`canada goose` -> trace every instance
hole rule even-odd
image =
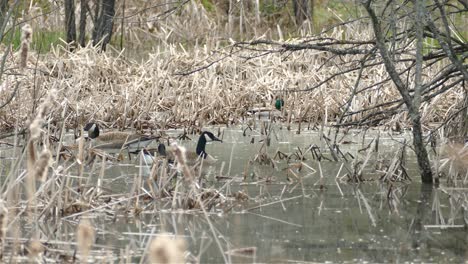
[[[101,133],[98,124],[94,123],[89,123],[84,127],[84,131],[88,131],[88,138],[95,140],[94,148],[101,149],[121,149],[126,148],[130,152],[136,152],[144,148],[150,144],[156,137],[127,132],[122,132],[118,131],[114,132]]]
[[[213,162],[217,160],[213,157],[206,152],[206,146],[207,140],[206,136],[213,141],[217,141],[222,142],[222,140],[218,138],[212,133],[208,131],[204,131],[199,137],[195,151],[191,151],[187,150],[185,153],[186,161],[187,163],[192,164],[200,157],[204,158],[204,162]],[[173,163],[175,159],[172,152],[167,152],[164,143],[160,143],[158,146],[158,152],[157,150],[158,155],[167,159],[169,163]]]
[[[141,150],[141,154],[143,158],[143,161],[145,165],[151,165],[155,162],[155,158],[152,152],[149,150],[145,148]]]
[[[196,147],[196,152],[195,152],[197,157],[200,156],[204,158],[204,159],[208,159],[209,158],[214,159],[213,157],[207,154],[205,149],[207,141],[206,137],[204,136],[206,135],[213,141],[218,141],[222,143],[222,140],[218,138],[212,133],[208,131],[204,131],[200,136]],[[187,160],[190,153],[192,152],[188,152],[186,154]]]
[[[166,149],[166,145],[163,144],[165,143],[159,143],[158,147],[158,151],[157,152],[160,157],[166,159],[168,163],[174,163],[174,154],[173,156],[172,152],[167,153]]]

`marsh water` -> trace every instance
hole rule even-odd
[[[275,165],[248,163],[255,158],[264,138],[259,132],[247,130],[241,127],[227,128],[211,128],[215,133],[220,129],[223,143],[214,142],[207,145],[207,152],[219,160],[215,165],[204,168],[205,185],[214,187],[227,196],[241,191],[250,198],[236,203],[228,210],[215,207],[209,211],[209,222],[202,212],[193,210],[185,211],[167,209],[156,201],[150,201],[139,216],[130,216],[122,212],[96,214],[91,220],[97,232],[95,249],[102,251],[102,255],[115,261],[139,262],[143,258],[149,241],[157,235],[176,236],[184,239],[193,259],[198,257],[201,263],[222,263],[226,261],[238,263],[367,262],[421,262],[462,263],[468,261],[468,231],[462,225],[466,213],[453,199],[458,196],[449,188],[444,189],[443,185],[437,189],[420,184],[413,154],[407,149],[407,167],[412,181],[407,183],[382,183],[377,179],[384,173],[375,168],[375,161],[381,159],[391,160],[403,142],[408,142],[411,133],[392,134],[380,131],[378,152],[371,156],[371,162],[364,170],[365,183],[347,183],[346,178],[339,178],[348,172],[341,162],[323,160],[319,162],[313,159],[311,153],[305,153],[307,147],[314,143],[326,150],[326,144],[320,140],[320,131],[304,130],[298,135],[295,128],[290,131],[278,125],[274,127],[268,152],[273,157],[278,150],[284,153],[304,152],[306,167],[299,171],[291,169],[285,160],[275,159]],[[103,186],[108,189],[110,194],[130,192],[135,178],[141,172],[140,161],[135,155],[132,160],[106,163]],[[70,241],[69,248],[74,251],[75,231],[79,217],[67,217],[60,219],[45,219],[40,223],[41,237],[53,241]],[[367,152],[358,152],[377,136],[377,131],[349,131],[345,137],[339,135],[341,151],[363,159]],[[178,142],[190,149],[196,145],[196,135],[190,140]],[[88,177],[95,177],[99,168]],[[175,134],[181,131],[171,131]]]

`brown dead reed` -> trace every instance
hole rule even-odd
[[[189,53],[180,47],[164,43],[160,49],[151,53],[146,61],[140,62],[122,56],[114,56],[89,47],[81,48],[72,53],[63,47],[57,47],[43,59],[30,52],[31,60],[37,60],[38,74],[29,74],[22,77],[24,85],[21,89],[32,90],[35,83],[40,92],[38,97],[44,97],[47,91],[56,86],[55,104],[50,115],[43,117],[57,121],[69,116],[66,127],[73,127],[91,120],[98,120],[107,127],[132,128],[139,130],[162,128],[200,127],[216,124],[241,124],[249,115],[249,109],[259,105],[272,107],[276,98],[282,98],[285,102],[282,119],[292,122],[306,122],[310,125],[332,125],[342,113],[343,104],[348,101],[356,78],[354,74],[343,74],[324,82],[329,78],[343,69],[337,65],[356,66],[355,58],[344,56],[337,58],[325,53],[305,50],[292,53],[285,57],[279,53],[273,53],[247,61],[243,58],[253,55],[245,50],[238,50],[229,57],[225,54],[235,46],[209,49],[196,46]],[[462,100],[463,88],[459,85],[423,104],[421,108],[423,125],[433,122],[439,122],[454,111],[453,105]],[[11,129],[16,122],[23,128],[26,124],[36,99],[26,93],[20,101],[14,101],[0,111],[0,127],[5,130]],[[391,85],[366,89],[355,96],[349,108],[351,112],[399,98],[398,91]],[[363,71],[360,85],[364,88],[380,82],[386,78],[384,65]],[[345,35],[351,39],[365,39],[368,32],[346,32],[337,30],[329,36],[334,37]],[[406,113],[401,111],[393,119],[377,124],[390,126],[396,119],[403,127],[409,125]],[[356,114],[345,118],[345,122],[355,122],[367,114],[356,112]],[[370,111],[385,111],[386,105]],[[12,64],[16,58],[9,58],[6,65]],[[324,83],[317,88],[306,90],[319,83]],[[433,65],[435,71],[445,65]]]

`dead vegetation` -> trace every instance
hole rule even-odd
[[[330,139],[331,129],[351,91],[353,74],[342,75],[307,93],[291,92],[325,80],[324,74],[339,70],[334,63],[338,58],[311,51],[295,52],[286,57],[273,53],[255,60],[243,58],[241,53],[226,53],[227,49],[220,49],[215,52],[197,48],[193,54],[168,44],[142,63],[120,56],[115,57],[88,47],[70,53],[60,46],[45,58],[33,54],[8,57],[6,70],[2,82],[2,100],[13,92],[17,83],[22,82],[17,97],[0,110],[0,124],[5,137],[13,135],[13,146],[24,146],[24,149],[13,148],[15,158],[2,181],[2,200],[0,204],[0,237],[2,257],[23,261],[42,258],[52,262],[65,262],[125,259],[129,254],[127,248],[118,255],[115,250],[96,243],[100,230],[93,222],[100,217],[115,221],[120,217],[137,219],[144,214],[154,214],[166,211],[203,215],[207,230],[223,255],[257,255],[256,247],[245,247],[228,250],[210,219],[210,213],[226,214],[239,209],[249,211],[308,196],[304,181],[312,177],[317,192],[325,192],[330,187],[330,176],[321,169],[325,161],[338,165],[339,169],[333,181],[342,195],[341,183],[359,184],[378,181],[385,187],[383,192],[391,212],[398,212],[399,200],[404,196],[401,186],[410,181],[406,161],[407,145],[404,141],[392,157],[379,157],[379,135],[370,142],[362,141],[361,148],[354,152],[345,151],[346,145],[355,143]],[[190,167],[185,161],[183,148],[175,144],[170,147],[177,161],[171,165],[167,160],[156,158],[151,167],[145,167],[141,156],[139,173],[135,174],[130,190],[117,193],[107,187],[104,178],[109,162],[120,162],[120,158],[86,147],[81,127],[90,120],[97,120],[108,128],[136,130],[150,132],[182,127],[194,133],[207,125],[244,125],[261,135],[258,151],[246,165],[243,178],[221,173],[216,178],[221,182],[210,185],[203,176],[203,161]],[[277,121],[289,129],[302,122],[312,129],[317,129],[320,136],[319,142],[297,147],[290,153],[269,150],[271,142],[277,140],[275,123],[250,117],[249,110],[260,105],[264,107],[272,105],[278,96],[287,102]],[[467,181],[466,146],[447,146],[446,152],[437,152],[435,168],[452,188],[465,188]],[[162,230],[153,230],[150,236],[159,235],[154,239],[143,239],[144,253],[150,261],[161,261],[200,260],[200,256],[191,255],[182,240],[162,238]],[[453,105],[460,102],[463,90],[461,86],[423,104],[422,115],[427,126],[453,113]],[[42,238],[37,222],[59,218],[57,229],[62,222],[71,221],[75,237],[62,241]],[[356,96],[350,108],[363,108],[371,102],[392,100],[396,95],[392,87],[376,87]],[[372,225],[376,226],[375,212],[369,199],[357,188],[354,195],[368,216]],[[406,127],[406,113],[399,113],[395,118],[381,124],[398,133]],[[230,192],[235,181],[260,186],[260,195],[253,197],[241,190]],[[452,220],[461,208],[466,208],[466,194],[454,193]],[[263,191],[264,185],[285,183],[281,193],[272,195]],[[282,178],[263,174],[257,165],[287,172]],[[211,67],[185,75],[187,69],[196,67],[199,61],[216,62]],[[378,83],[382,76],[377,72],[366,72],[363,77],[364,82]],[[72,129],[79,140],[77,145],[67,145],[67,129]],[[302,195],[283,198],[284,193],[292,193],[297,189],[301,189]],[[32,228],[23,230],[18,219],[25,219]],[[191,133],[184,133],[180,138],[186,139]],[[331,61],[324,69],[322,61]],[[25,66],[21,71],[16,68],[17,64]],[[300,62],[309,57],[310,63]],[[363,117],[356,113],[355,120]],[[66,162],[59,158],[68,156]],[[383,105],[379,111],[386,111]]]
[[[71,129],[89,120],[98,120],[108,127],[117,128],[134,128],[140,130],[163,128],[201,127],[216,124],[240,124],[249,114],[248,110],[258,105],[272,106],[278,96],[286,102],[281,119],[292,123],[303,122],[310,127],[334,124],[351,92],[354,74],[341,75],[308,92],[297,92],[323,80],[339,68],[333,65],[335,58],[320,52],[308,51],[295,52],[286,57],[274,53],[257,59],[244,60],[242,53],[229,54],[226,48],[214,52],[204,49],[197,49],[192,53],[185,52],[177,47],[168,44],[158,52],[150,55],[148,60],[140,63],[121,56],[114,57],[91,48],[83,48],[71,53],[59,47],[46,57],[30,54],[24,74],[19,75],[15,67],[21,59],[17,56],[9,56],[2,84],[2,101],[12,93],[17,82],[21,81],[20,96],[1,109],[0,122],[2,131],[10,131],[15,127],[26,128],[42,98],[52,90],[57,91],[50,106],[52,110],[49,116],[44,116],[55,126],[50,128],[58,133],[62,125]],[[452,107],[462,100],[463,90],[461,86],[438,96],[422,105],[423,125],[428,126],[441,121],[457,110]],[[390,101],[397,96],[394,88],[377,86],[356,96],[350,109],[363,109],[378,102]],[[389,120],[374,124],[399,129],[407,127],[407,115],[403,112]],[[363,72],[362,87],[381,81],[382,75],[375,72],[375,68],[370,72]],[[204,61],[214,66],[187,76],[178,75]],[[352,123],[365,117],[364,113],[351,116],[348,122]],[[377,111],[385,111],[386,107],[382,105]],[[309,63],[303,63],[305,57]]]

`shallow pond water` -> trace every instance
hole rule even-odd
[[[190,253],[189,260],[199,259],[201,263],[221,263],[226,261],[236,263],[367,262],[429,262],[458,263],[467,261],[468,232],[463,227],[463,218],[468,216],[459,204],[461,197],[465,197],[461,204],[466,204],[466,192],[442,187],[435,189],[420,184],[413,154],[407,150],[407,166],[412,182],[408,184],[398,183],[388,184],[377,181],[381,172],[376,170],[373,162],[364,169],[366,182],[358,184],[337,180],[335,176],[341,176],[347,173],[341,162],[313,160],[311,154],[304,154],[306,167],[292,175],[288,171],[288,164],[283,160],[275,160],[275,166],[248,164],[257,154],[264,136],[257,132],[248,130],[244,137],[242,128],[221,128],[223,143],[214,142],[207,145],[207,152],[218,159],[216,165],[204,168],[206,184],[218,188],[227,195],[241,191],[252,199],[236,203],[227,211],[215,207],[208,212],[209,218],[200,211],[167,210],[159,201],[149,202],[139,216],[129,216],[122,212],[113,214],[100,213],[90,218],[97,231],[96,249],[109,260],[137,262],[145,261],[145,252],[149,241],[157,235],[177,236],[184,239]],[[311,144],[316,144],[323,149],[327,148],[318,131],[288,131],[285,127],[275,126],[268,152],[273,157],[278,150],[287,153],[296,152],[298,147],[303,151]],[[129,193],[140,170],[138,157],[118,163],[107,163],[103,185],[111,193]],[[47,219],[40,223],[43,238],[60,241],[73,241],[78,217],[67,216],[62,219]],[[348,143],[340,145],[341,151],[364,159],[366,152],[357,152],[376,138],[376,131],[361,132],[351,130],[346,137],[339,136],[341,142]],[[391,160],[404,141],[408,142],[409,133],[393,135],[384,132],[379,135],[379,151],[369,158],[373,161],[383,158]],[[196,135],[193,140],[179,142],[190,149],[195,147]],[[224,181],[217,181],[215,177],[219,175],[236,179],[229,184]],[[224,254],[241,249],[249,254]],[[90,177],[97,178],[98,166]],[[74,245],[69,243],[68,248],[73,251]],[[242,180],[246,170],[248,176]]]

